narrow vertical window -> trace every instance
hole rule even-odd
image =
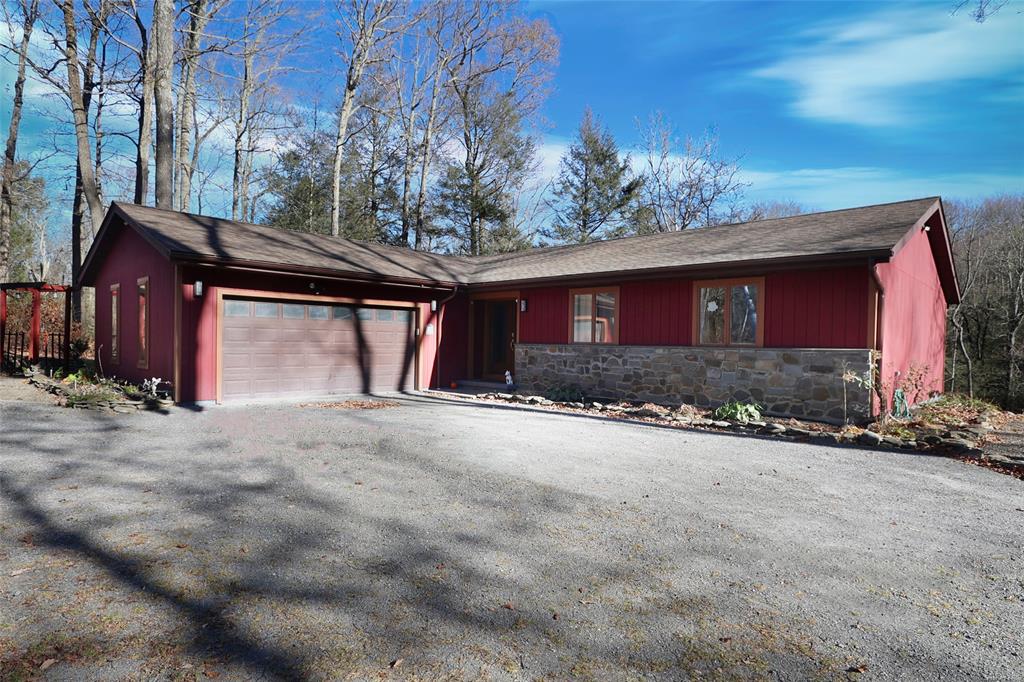
[[[114,364],[119,364],[119,353],[120,339],[119,335],[120,319],[120,284],[112,284],[110,287],[110,303],[111,307],[110,320],[110,362]]]
[[[148,369],[149,347],[150,343],[149,326],[149,277],[142,277],[137,280],[138,322],[138,361],[137,366],[144,369]]]

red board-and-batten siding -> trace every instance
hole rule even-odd
[[[765,310],[763,315],[766,347],[787,348],[864,348],[868,347],[869,271],[866,265],[860,266],[778,272],[765,274]],[[663,278],[620,283],[619,319],[619,343],[623,345],[692,345],[693,281],[685,278]],[[568,342],[569,286],[520,289],[520,297],[527,299],[527,311],[520,314],[520,339],[522,343],[561,344]]]
[[[132,229],[122,228],[112,235],[108,253],[118,255],[103,259],[97,274],[95,286],[95,342],[98,358],[105,374],[137,383],[149,378],[158,377],[168,381],[173,380],[173,335],[174,323],[173,308],[174,266]],[[149,357],[148,368],[139,368],[138,318],[139,306],[136,287],[138,278],[149,277]],[[119,284],[120,311],[119,362],[114,363],[110,353],[111,341],[111,284]]]
[[[882,384],[891,392],[912,367],[926,369],[924,391],[943,391],[947,302],[936,265],[932,241],[946,238],[935,213],[932,217],[933,228],[929,231],[918,229],[889,262],[876,265],[875,269],[884,294],[882,313],[882,345],[883,351]],[[916,399],[924,399],[927,395],[918,395]]]

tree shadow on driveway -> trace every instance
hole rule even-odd
[[[102,677],[196,670],[204,663],[236,675],[290,679],[325,679],[339,676],[374,677],[392,670],[397,677],[616,677],[659,675],[669,679],[696,673],[756,676],[772,669],[796,677],[843,670],[848,661],[807,646],[808,625],[762,606],[757,590],[724,604],[721,586],[702,578],[728,562],[701,538],[659,537],[661,517],[632,500],[613,502],[593,495],[475,466],[443,447],[430,450],[382,427],[379,415],[274,408],[207,414],[113,416],[67,412],[5,409],[0,497],[5,515],[0,566],[10,577],[15,635],[5,648],[16,653],[0,660],[0,677],[32,668],[50,656]],[[72,657],[48,639],[56,631],[91,642],[97,655]],[[137,643],[153,660],[140,662],[124,651],[126,642]],[[35,596],[57,594],[48,605]]]

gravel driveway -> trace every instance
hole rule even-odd
[[[23,402],[0,402],[0,679],[271,678],[336,679],[808,679],[1018,679],[1024,662],[1024,485],[1018,480],[948,459],[684,431],[417,396],[388,409],[359,410],[266,406],[130,415],[97,414]]]

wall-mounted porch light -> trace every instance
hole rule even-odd
[[[203,281],[199,280],[195,280],[193,288],[195,298],[196,297],[202,297],[204,289]]]
[[[430,303],[430,308],[431,312],[437,312],[438,303],[436,299],[432,299]]]
[[[524,313],[527,312],[527,300],[525,299],[520,299],[519,303],[520,311]]]

